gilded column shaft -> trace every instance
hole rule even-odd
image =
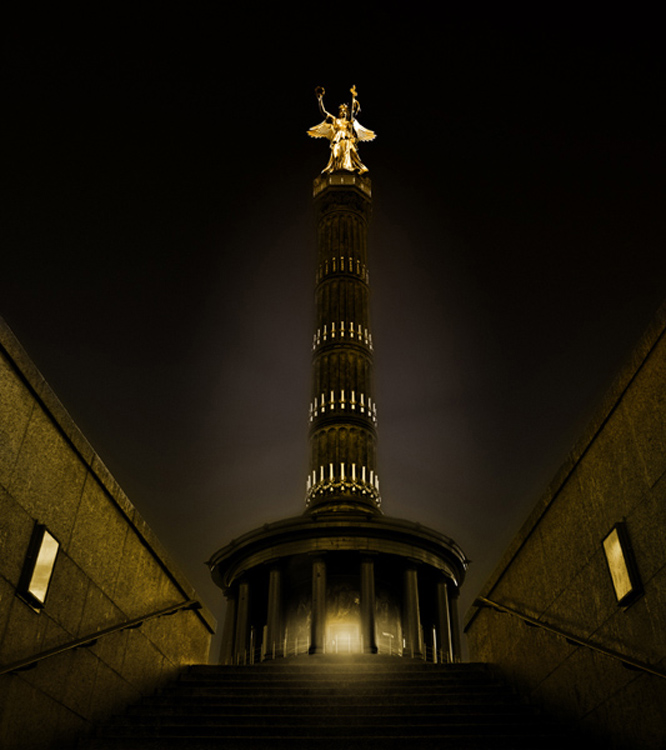
[[[369,281],[367,258],[367,233],[371,207],[370,181],[357,175],[336,173],[315,180],[315,203],[317,210],[318,244],[318,265],[315,295],[316,319],[313,341],[313,382],[309,412],[310,428],[310,467],[307,482],[307,502],[309,510],[363,508],[377,511],[380,503],[379,482],[376,463],[377,413],[373,384],[373,346],[369,315]]]

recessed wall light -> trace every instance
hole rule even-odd
[[[641,587],[634,556],[625,524],[621,522],[616,524],[604,539],[602,544],[617,601],[620,604],[626,604],[641,592]]]
[[[45,603],[52,577],[59,548],[59,543],[43,524],[35,524],[19,585],[19,595],[36,610],[41,609]]]

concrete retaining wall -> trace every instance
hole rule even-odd
[[[583,439],[578,443],[480,594],[601,646],[666,670],[666,309],[664,305],[610,391]],[[471,659],[493,662],[535,700],[604,741],[604,747],[629,748],[662,748],[666,732],[666,679],[626,669],[618,661],[575,645],[506,614],[474,607],[467,615],[466,627]],[[617,522],[625,522],[642,584],[642,593],[626,606],[617,603],[601,542]]]
[[[172,561],[66,412],[4,322],[0,318],[0,667],[37,653],[189,599],[197,599],[196,593]],[[188,610],[144,623],[139,629],[125,630],[101,638],[95,645],[50,658],[29,671],[0,676],[0,746],[10,748],[45,748],[69,746],[80,733],[173,676],[183,664],[206,663],[215,622],[205,607],[196,611]],[[43,524],[61,544],[44,608],[38,611],[16,593],[35,523]]]

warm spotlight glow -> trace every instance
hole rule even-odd
[[[360,628],[358,624],[343,621],[331,624],[327,627],[326,646],[326,653],[341,654],[362,653],[362,645],[360,633]]]

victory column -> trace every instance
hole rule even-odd
[[[360,108],[355,87],[351,87],[352,104],[341,104],[335,117],[323,105],[324,88],[314,90],[324,120],[307,131],[310,136],[330,140],[330,160],[314,182],[313,194],[317,220],[318,262],[315,283],[316,318],[313,331],[312,390],[309,419],[310,464],[306,485],[306,505],[304,514],[255,529],[223,547],[208,560],[213,578],[228,599],[220,661],[226,664],[243,664],[300,654],[343,653],[389,654],[445,663],[461,659],[457,601],[468,561],[454,540],[416,523],[389,517],[382,514],[377,467],[377,407],[373,387],[373,345],[370,324],[367,234],[372,202],[371,183],[358,152],[358,143],[375,139],[375,133],[361,126],[357,119]]]

